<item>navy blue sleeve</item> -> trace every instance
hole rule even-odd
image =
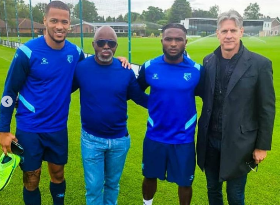
[[[85,56],[83,51],[81,51],[80,56],[79,62],[85,59]]]
[[[200,79],[198,85],[196,87],[195,91],[195,95],[200,97],[203,98],[204,91],[205,77],[205,69],[202,65],[200,68],[201,68],[200,71]]]
[[[76,66],[73,79],[72,84],[72,86],[71,93],[75,92],[79,87],[78,81],[76,76],[77,74],[77,70],[78,66]],[[81,51],[79,61],[80,62],[85,59],[85,56],[83,51]]]
[[[142,90],[140,88],[139,84],[138,84],[134,73],[131,69],[131,75],[128,90],[127,97],[128,99],[132,99],[135,103],[144,107],[145,108],[147,108],[148,102],[148,95]]]
[[[148,86],[149,88],[149,84],[146,82],[145,71],[146,67],[145,69],[145,65],[144,63],[141,67],[140,72],[139,70],[139,75],[137,79],[137,81],[140,87],[144,92]]]
[[[12,105],[8,107],[4,107],[2,103],[1,102],[0,113],[0,132],[10,132],[10,125],[17,96],[20,90],[24,84],[30,71],[29,58],[19,49],[18,49],[11,64],[7,75],[3,94],[1,100],[4,96],[8,96],[11,97],[13,101]]]
[[[78,65],[75,69],[74,75],[72,83],[72,88],[71,93],[75,92],[79,87],[78,78],[77,80],[77,75]]]

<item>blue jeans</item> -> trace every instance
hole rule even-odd
[[[223,199],[222,188],[223,182],[219,180],[220,162],[221,140],[210,136],[209,138],[206,156],[205,170],[207,182],[208,195],[209,205],[223,205]],[[226,189],[227,193],[227,197],[229,205],[244,205],[245,194],[244,196],[246,182],[247,178],[247,174],[241,177],[233,179],[227,181],[227,185]]]
[[[82,157],[84,170],[84,174],[86,186],[86,203],[89,205],[116,205],[119,192],[119,183],[124,166],[127,154],[130,147],[130,136],[125,136],[121,138],[111,139],[102,138],[94,136],[82,130],[81,143]]]

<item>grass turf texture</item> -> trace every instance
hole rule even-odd
[[[274,128],[272,151],[268,152],[268,157],[260,165],[257,173],[251,172],[248,176],[248,180],[246,188],[246,205],[280,205],[280,177],[279,173],[280,161],[280,153],[279,149],[280,141],[276,134],[280,132],[280,120],[279,116],[280,108],[280,60],[279,55],[280,41],[280,37],[265,37],[267,38],[244,37],[243,40],[245,46],[252,51],[259,53],[269,58],[273,62],[274,74],[274,83],[276,94],[276,111],[277,115]],[[142,204],[141,184],[142,184],[141,164],[142,154],[142,144],[145,133],[146,127],[147,114],[146,110],[129,101],[128,112],[128,127],[131,137],[131,147],[126,162],[120,184],[120,192],[118,204],[123,205],[135,205]],[[65,168],[65,175],[67,184],[67,188],[65,202],[66,205],[81,205],[85,204],[85,195],[83,173],[80,150],[80,137],[79,92],[75,92],[72,96],[68,125],[69,133],[69,161]],[[132,62],[140,64],[149,59],[162,54],[162,49],[159,38],[132,38]],[[0,205],[23,205],[22,196],[22,176],[21,171],[18,167],[9,185],[6,189],[0,192]],[[199,63],[202,63],[203,57],[213,51],[219,44],[216,38],[193,39],[189,38],[187,49],[192,58]],[[173,205],[178,204],[177,189],[176,185],[159,180],[157,192],[154,199],[154,205]],[[193,195],[192,204],[199,205],[207,205],[207,193],[205,176],[197,166],[193,188]],[[16,50],[0,46],[0,91],[2,94],[5,79],[9,66],[15,51]],[[51,196],[49,192],[49,178],[47,168],[47,164],[43,162],[40,187],[43,205],[52,205]],[[123,38],[119,38],[116,56],[127,56],[127,39]],[[84,39],[84,50],[88,53],[92,53],[91,43],[92,39]],[[202,104],[201,100],[197,97],[197,108],[199,116]],[[69,40],[79,45],[79,39],[69,38]],[[13,118],[12,127],[12,132],[15,133],[15,121]],[[23,43],[27,39],[22,39]]]

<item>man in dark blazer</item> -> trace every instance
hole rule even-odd
[[[205,57],[203,62],[205,69],[204,81],[201,88],[202,92],[203,108],[198,124],[197,155],[198,164],[201,169],[205,170],[207,182],[209,205],[223,205],[222,186],[223,181],[227,181],[227,198],[230,205],[244,205],[244,193],[247,177],[247,173],[256,169],[258,164],[266,158],[267,150],[271,149],[272,134],[275,115],[275,94],[273,86],[272,71],[272,64],[270,60],[258,54],[251,52],[245,48],[240,39],[243,34],[243,20],[239,13],[231,9],[229,12],[222,13],[218,18],[217,23],[217,36],[220,42],[220,46],[211,54]]]

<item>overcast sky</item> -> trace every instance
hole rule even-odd
[[[192,9],[196,9],[209,10],[210,6],[218,5],[221,12],[227,11],[231,9],[236,9],[242,16],[245,9],[251,3],[257,3],[260,7],[260,12],[266,16],[270,16],[271,18],[280,17],[280,0],[235,0],[231,1],[227,0],[189,0]],[[98,10],[99,15],[103,15],[106,17],[113,14],[115,11],[119,11],[120,13],[125,13],[127,12],[120,12],[123,10],[127,11],[127,0],[89,0],[94,2]],[[131,10],[134,12],[142,13],[142,11],[147,9],[150,6],[158,7],[164,10],[170,8],[174,2],[174,0],[131,0]],[[51,0],[32,0],[32,6],[39,2],[44,2],[48,3]],[[75,4],[79,1],[77,0],[62,0],[63,2]],[[28,3],[30,0],[24,0]]]

